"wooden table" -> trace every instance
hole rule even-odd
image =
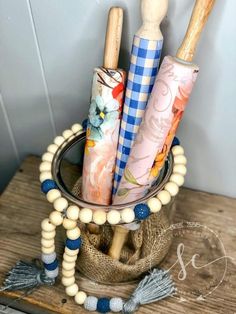
[[[139,309],[139,313],[225,313],[236,313],[236,269],[235,265],[236,257],[235,245],[236,241],[236,200],[221,196],[182,188],[176,200],[177,209],[175,221],[180,222],[184,220],[202,223],[219,235],[225,248],[227,255],[231,257],[227,259],[227,269],[221,284],[219,282],[225,272],[226,259],[224,258],[200,270],[196,270],[189,266],[187,268],[187,278],[182,281],[177,278],[180,270],[179,264],[171,270],[179,292],[176,297],[172,297],[154,304],[143,306]],[[38,180],[38,168],[40,159],[35,157],[29,157],[25,161],[1,197],[0,208],[0,283],[2,283],[6,272],[20,259],[29,261],[33,257],[40,257],[40,221],[47,216],[52,209],[50,205],[40,191],[40,184]],[[200,254],[207,262],[220,257],[223,253],[222,248],[217,242],[217,238],[207,229],[201,231],[194,229],[177,232],[170,251],[167,257],[161,266],[167,269],[175,262],[177,245],[183,242],[185,246],[183,257],[185,263],[191,258],[194,252]],[[71,298],[67,298],[60,282],[54,287],[43,287],[16,303],[11,306],[30,313],[85,313],[82,307],[76,306]],[[118,296],[127,297],[133,291],[134,285],[130,284],[111,286],[100,285],[83,278],[79,286],[88,292],[98,296]],[[18,292],[1,292],[0,297],[0,302],[6,303],[22,294]],[[217,286],[216,290],[204,300],[195,300],[203,291],[205,295]],[[62,252],[63,241],[59,238],[57,242],[57,251]]]

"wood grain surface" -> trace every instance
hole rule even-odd
[[[221,259],[207,267],[197,270],[187,266],[187,276],[185,280],[178,280],[180,269],[178,264],[171,271],[178,290],[177,295],[154,304],[142,306],[137,313],[164,313],[168,314],[181,313],[225,313],[230,314],[236,312],[236,302],[235,298],[236,292],[236,254],[235,250],[236,234],[235,220],[236,216],[236,200],[217,195],[182,188],[176,200],[177,210],[175,220],[177,222],[186,221],[197,222],[213,230],[222,241],[227,255],[233,257],[227,259],[227,267],[225,275],[226,259]],[[38,179],[38,168],[40,159],[35,157],[28,157],[0,198],[0,284],[2,283],[6,273],[19,259],[26,260],[40,256],[40,221],[49,214],[52,208],[40,191],[40,185]],[[174,231],[175,236],[170,252],[161,266],[167,270],[176,261],[176,251],[178,244],[184,243],[185,249],[182,257],[185,263],[195,254],[202,256],[201,265],[222,256],[224,252],[216,237],[206,228],[201,229],[183,229]],[[15,303],[11,306],[32,313],[85,313],[83,308],[75,305],[72,298],[67,298],[59,280],[55,287],[42,287],[20,301]],[[136,284],[132,283],[107,286],[92,282],[81,276],[78,280],[81,289],[98,296],[118,296],[127,297],[132,291]],[[14,298],[18,297],[23,293],[17,292],[1,292],[0,297],[1,302],[11,302]],[[61,257],[63,245],[62,235],[59,230],[56,243],[59,260]],[[199,295],[211,292],[216,286],[218,288],[203,300],[195,300]],[[220,279],[222,282],[219,286]]]

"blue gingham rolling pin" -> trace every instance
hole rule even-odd
[[[138,30],[133,39],[130,65],[122,120],[120,132],[115,171],[113,189],[113,195],[115,195],[129,156],[130,151],[142,120],[149,96],[152,90],[158,69],[163,42],[163,37],[159,27],[161,22],[166,14],[168,5],[168,0],[141,0],[141,8],[143,23],[142,27]]]

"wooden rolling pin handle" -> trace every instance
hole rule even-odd
[[[198,44],[199,38],[203,29],[212,10],[215,2],[215,0],[196,0],[194,8],[192,14],[191,19],[189,23],[187,31],[183,41],[179,49],[178,49],[176,57],[182,60],[186,61],[191,62],[194,56],[197,44]]]
[[[107,29],[105,43],[104,59],[103,66],[108,69],[117,69],[118,67],[118,63],[120,48],[122,31],[123,21],[123,9],[118,7],[112,7],[109,12],[109,15],[107,25]]]
[[[119,226],[116,226],[114,230],[114,236],[113,234],[112,244],[109,250],[108,255],[114,259],[119,260],[121,253],[121,251],[125,242],[126,241],[129,230],[123,227]]]
[[[168,0],[142,0],[141,3],[141,11],[143,23],[141,27],[136,34],[139,37],[151,40],[162,40],[163,38],[160,28],[160,25],[162,21],[166,14],[168,7]]]

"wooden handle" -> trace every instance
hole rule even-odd
[[[109,250],[108,255],[114,259],[119,260],[121,252],[122,249],[127,237],[129,230],[123,227],[119,226],[118,225],[115,229],[112,241],[112,244]]]
[[[168,0],[142,0],[141,3],[141,12],[142,16],[143,24],[136,34],[138,36],[145,39],[152,40],[162,40],[163,38],[160,28],[160,25],[162,21],[166,14],[168,7]]]
[[[105,44],[104,59],[103,66],[108,69],[117,69],[118,65],[119,54],[120,50],[121,38],[123,22],[123,9],[118,7],[112,7],[109,12],[109,15],[107,24],[107,28]]]
[[[186,34],[182,43],[179,49],[178,50],[176,57],[182,60],[186,61],[191,62],[195,53],[196,47],[201,33],[205,25],[213,7],[215,0],[196,0],[189,25]]]

